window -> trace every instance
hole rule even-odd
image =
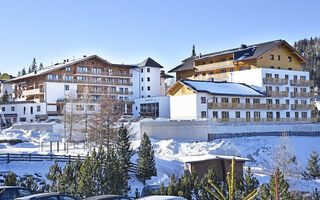
[[[270,54],[270,60],[274,60],[274,55],[272,54]]]
[[[275,74],[275,78],[278,79],[279,79],[279,74]]]
[[[236,118],[240,118],[240,111],[236,111],[235,114],[236,114]]]
[[[150,82],[150,77],[147,77],[147,81]]]
[[[114,79],[112,78],[106,78],[106,82],[114,82]]]
[[[69,85],[65,85],[64,87],[66,91],[69,91]]]
[[[206,102],[206,97],[201,97],[201,104],[205,104]]]
[[[222,99],[221,97],[221,102],[224,103],[228,103],[228,101],[229,103],[228,98],[223,97]]]
[[[143,82],[143,76],[141,79],[141,82]]]
[[[260,112],[254,112],[254,119],[260,119]]]
[[[292,62],[292,60],[291,56],[288,56],[288,62]]]
[[[201,111],[201,118],[206,118],[206,111]]]
[[[246,98],[246,104],[250,104],[250,99],[248,98]]]
[[[41,106],[37,106],[37,112],[40,112],[41,110]]]
[[[221,114],[222,114],[222,118],[225,119],[229,119],[229,112],[227,111],[222,111]]]
[[[73,80],[73,76],[68,75],[64,75],[63,78],[63,80]]]
[[[250,112],[246,112],[246,118],[249,119],[250,119]]]
[[[240,99],[238,98],[232,98],[232,102],[233,104],[240,103]]]
[[[147,86],[147,90],[150,91],[150,86]]]
[[[285,79],[288,80],[289,78],[289,76],[287,75],[285,75]]]
[[[292,68],[288,68],[288,70],[292,70]]]
[[[274,69],[274,66],[270,66],[271,69]]]
[[[298,119],[299,117],[299,113],[297,112],[295,112],[295,118]]]
[[[120,75],[122,74],[122,70],[120,68],[118,71],[119,76]]]
[[[84,109],[83,105],[76,105],[76,110],[79,111],[83,111]]]
[[[278,61],[280,61],[280,55],[278,55]]]
[[[244,67],[240,67],[240,71],[243,71],[244,69]]]
[[[147,72],[150,72],[150,68],[147,68]]]
[[[11,111],[15,111],[15,107],[13,105],[11,108]]]
[[[110,69],[108,70],[109,74],[113,74],[113,69]]]
[[[202,76],[206,76],[206,73],[202,73]]]
[[[202,62],[202,65],[206,64],[206,62]]]
[[[48,76],[47,74],[47,78],[50,80],[58,80],[58,75],[49,74]]]
[[[101,78],[93,77],[92,78],[92,82],[101,82]]]
[[[276,99],[275,102],[276,104],[280,104],[280,100],[278,99]]]
[[[289,118],[290,118],[290,112],[286,112],[286,117]]]
[[[304,105],[308,104],[307,103],[307,101],[305,100],[301,100],[301,104]]]
[[[217,111],[213,111],[212,115],[213,113],[213,118],[218,118],[218,112]]]
[[[294,79],[296,82],[297,78],[297,75],[294,75]]]
[[[289,101],[290,103],[289,99],[286,99],[286,105],[289,105]]]
[[[70,67],[66,67],[65,70],[67,71],[71,71],[71,68]]]
[[[25,116],[26,112],[26,107],[24,107],[23,113]]]
[[[267,119],[272,119],[273,117],[273,112],[267,112]]]
[[[276,118],[279,119],[280,119],[280,112],[276,112]]]
[[[266,99],[266,103],[268,104],[272,104],[272,99]]]
[[[253,103],[256,104],[260,104],[260,99],[253,99]]]
[[[143,72],[143,68],[142,67],[140,71],[141,71],[142,74]]]
[[[91,68],[92,73],[95,74],[101,74],[102,70],[101,68]]]
[[[87,81],[88,79],[89,78],[84,76],[81,76],[77,77],[77,80],[83,81]]]
[[[80,72],[87,72],[88,70],[88,68],[86,67],[77,67],[77,71]]]
[[[302,112],[301,114],[303,119],[307,118],[307,112]]]
[[[211,75],[215,73],[213,72],[208,73]]]
[[[30,114],[33,114],[33,107],[30,107]]]
[[[142,91],[144,91],[144,87],[142,85],[141,90]]]

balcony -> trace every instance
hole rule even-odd
[[[302,86],[311,87],[309,86],[313,87],[314,85],[314,81],[310,80],[291,80],[290,83],[292,86]]]
[[[264,104],[254,103],[250,104],[244,103],[208,103],[208,109],[264,109],[268,110],[272,109],[281,110],[289,109],[289,105],[283,104]]]
[[[314,96],[314,94],[309,92],[291,92],[291,97],[294,98],[298,98],[296,97],[300,98],[298,97],[305,98],[309,98]]]
[[[104,72],[98,73],[94,73],[91,71],[76,71],[76,74],[90,75],[99,76],[106,76],[121,77],[131,77],[133,76],[132,73],[114,73]]]
[[[287,91],[275,91],[267,90],[266,93],[271,96],[276,97],[288,97],[288,95],[289,95]]]
[[[89,89],[88,94],[106,94],[104,95],[113,94],[128,95],[133,95],[133,92],[131,91],[114,91],[98,90],[90,90]],[[84,90],[77,90],[78,95],[79,94],[83,94],[84,92]]]
[[[222,69],[236,67],[236,66],[233,62],[233,60],[229,60],[231,61],[225,61],[214,63],[207,64],[195,66],[197,72],[210,71],[220,69]]]
[[[299,122],[306,123],[316,122],[318,120],[314,118],[215,118],[212,120],[214,120],[218,123],[272,123],[295,123]]]
[[[127,86],[131,86],[134,84],[131,82],[123,83],[119,82],[115,82],[99,81],[82,80],[73,79],[71,80],[55,79],[48,79],[47,77],[46,81],[49,82],[53,82],[70,83],[76,83],[99,85],[118,85]]]
[[[291,110],[310,110],[314,108],[315,107],[311,104],[292,104],[291,106]]]
[[[283,85],[288,84],[288,79],[274,78],[263,78],[263,83],[266,84],[274,84]]]
[[[39,89],[41,88],[36,88],[38,89],[31,89],[22,91],[22,95],[27,96],[31,95],[35,95],[43,93],[44,92]]]

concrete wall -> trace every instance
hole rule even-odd
[[[184,119],[186,120],[197,119],[198,112],[197,105],[197,94],[192,94],[190,95],[174,96],[170,96],[170,119],[174,119],[172,120],[179,119]]]
[[[320,123],[217,123],[214,121],[199,121],[201,120],[195,121],[190,120],[178,121],[149,121],[144,121],[140,123],[140,133],[143,134],[144,132],[151,137],[157,139],[167,139],[190,140],[198,140],[205,141],[209,139],[227,138],[231,137],[254,136],[286,135],[309,136],[320,136]]]
[[[155,103],[159,103],[159,118],[169,118],[170,116],[170,97],[168,96],[160,96],[156,97],[138,98],[134,100],[133,109],[133,113],[134,117],[139,117],[140,115],[140,108],[141,104]]]

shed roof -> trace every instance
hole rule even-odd
[[[250,159],[245,158],[237,156],[219,155],[215,155],[208,154],[204,155],[198,155],[194,156],[182,157],[181,160],[186,163],[200,162],[204,161],[213,160],[232,160],[232,158],[235,158],[235,161],[243,162],[250,161]]]

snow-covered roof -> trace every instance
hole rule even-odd
[[[233,156],[235,159],[235,161],[244,161],[242,162],[250,161],[249,159],[241,157],[235,156],[219,155],[215,155],[208,154],[204,155],[192,156],[184,157],[180,158],[180,160],[186,163],[199,162],[209,160],[232,160]]]
[[[214,95],[218,95],[239,96],[247,96],[260,97],[264,97],[268,96],[268,95],[247,85],[242,83],[224,82],[203,81],[191,80],[181,80],[180,82],[188,86],[194,90],[198,92],[206,92]]]

